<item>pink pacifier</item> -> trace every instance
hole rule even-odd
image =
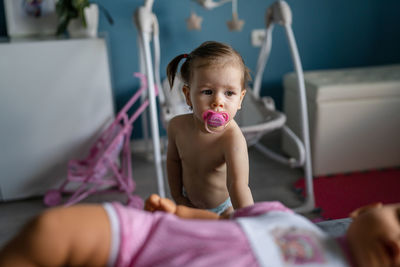
[[[226,124],[229,120],[229,115],[225,112],[216,112],[212,110],[208,110],[203,113],[203,117],[202,115],[205,124],[205,128],[209,133],[217,132],[212,130],[208,127],[217,128]]]

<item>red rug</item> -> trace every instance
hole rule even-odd
[[[376,202],[391,203],[400,202],[400,168],[371,171],[320,177],[314,178],[314,191],[317,208],[321,208],[321,216],[325,219],[336,219],[348,217],[349,213],[360,206]],[[304,177],[295,183],[295,188],[304,189]]]

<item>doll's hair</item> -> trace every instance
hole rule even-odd
[[[208,41],[203,43],[189,54],[181,54],[175,57],[167,66],[167,76],[171,88],[173,88],[173,84],[179,64],[182,59],[185,59],[180,69],[180,74],[183,81],[186,85],[189,85],[195,68],[217,66],[227,64],[231,64],[239,66],[243,70],[242,83],[242,90],[246,88],[248,83],[251,79],[250,72],[246,66],[243,59],[239,53],[229,45],[214,41]]]

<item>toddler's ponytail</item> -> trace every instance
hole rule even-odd
[[[168,64],[167,69],[167,75],[169,83],[171,89],[173,88],[173,84],[176,74],[179,64],[182,58],[186,58],[189,56],[186,54],[182,54],[177,56]]]

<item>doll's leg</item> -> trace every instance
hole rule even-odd
[[[153,194],[148,198],[146,199],[145,203],[145,207],[144,209],[151,212],[156,211],[163,211],[169,213],[175,213],[176,211],[177,205],[171,200],[166,198],[162,198],[158,195],[157,194]]]
[[[105,211],[101,205],[78,205],[66,208],[55,208],[44,212],[24,227],[24,229],[0,251],[0,266],[102,266],[106,265],[110,248],[111,232],[108,217]]]

